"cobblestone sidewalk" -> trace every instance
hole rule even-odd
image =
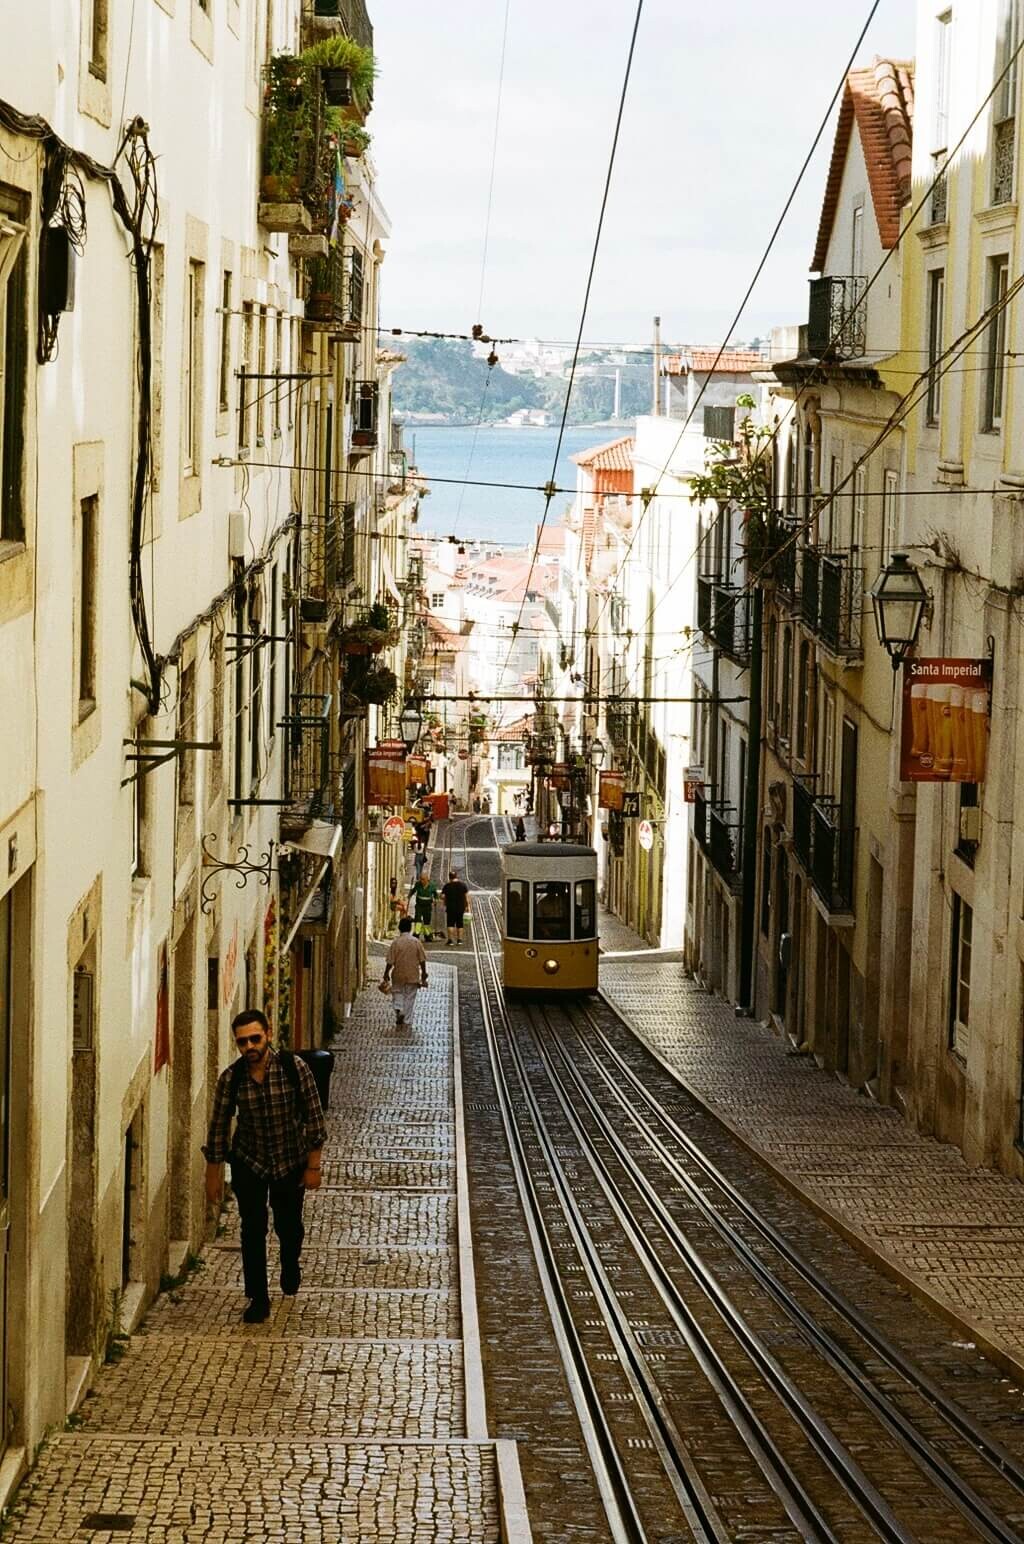
[[[415,1031],[394,1031],[390,1003],[374,990],[365,992],[337,1042],[323,1188],[307,1198],[302,1288],[295,1298],[276,1298],[267,1324],[244,1326],[237,1212],[185,1287],[161,1296],[117,1363],[104,1369],[81,1411],[81,1428],[52,1438],[17,1496],[4,1532],[5,1541],[110,1544],[133,1538],[152,1544],[334,1544],[334,1540],[426,1544],[453,1540],[495,1544],[503,1537],[501,1480],[516,1480],[512,1445],[482,1441],[483,1402],[466,1389],[480,1378],[476,1357],[466,1354],[460,1281],[459,1201],[453,1029],[455,971],[434,963],[429,990],[420,994]],[[277,1275],[275,1242],[271,1251],[271,1281]]]
[[[786,1043],[761,1025],[735,1016],[731,1008],[687,979],[682,964],[640,958],[601,962],[602,993],[691,1090],[743,1140],[877,1262],[925,1295],[963,1327],[966,1337],[992,1352],[1024,1382],[1024,1188],[1004,1175],[968,1167],[955,1149],[915,1132],[896,1111],[879,1106],[819,1068],[811,1057],[791,1054]]]

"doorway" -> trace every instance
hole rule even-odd
[[[91,1356],[99,1311],[96,1248],[96,1076],[95,1053],[97,1005],[96,947],[94,938],[80,957],[72,974],[72,1048],[69,1174],[67,1190],[68,1265],[65,1344],[68,1356]]]
[[[173,982],[173,1030],[171,1063],[170,1136],[170,1239],[191,1241],[194,1206],[192,1177],[195,1163],[192,1123],[195,931],[194,918],[190,917],[182,931],[174,951]]]
[[[143,1193],[142,1156],[144,1151],[143,1130],[143,1114],[140,1106],[125,1132],[123,1160],[123,1202],[122,1225],[121,1276],[122,1291],[132,1281],[142,1280],[144,1274],[141,1250],[144,1227],[142,1203]]]
[[[774,1011],[785,1027],[786,1019],[792,939],[789,930],[789,889],[788,856],[780,846],[777,856],[775,897],[777,952],[775,984]]]

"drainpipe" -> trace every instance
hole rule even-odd
[[[752,1016],[754,1011],[756,988],[754,964],[755,956],[757,893],[756,876],[760,803],[761,762],[763,590],[758,582],[751,591],[751,645],[749,685],[747,751],[747,771],[742,820],[742,871],[739,1006]]]

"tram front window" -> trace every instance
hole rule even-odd
[[[591,880],[576,881],[575,894],[574,938],[580,939],[593,938],[596,934],[595,899],[595,882]]]
[[[545,881],[534,884],[534,939],[556,941],[570,939],[570,905],[571,887],[569,883],[560,881]]]
[[[506,932],[508,937],[518,939],[529,939],[529,886],[526,880],[508,880],[506,888]]]

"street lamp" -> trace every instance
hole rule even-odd
[[[895,552],[869,591],[879,641],[890,655],[894,671],[898,668],[916,641],[929,596],[916,567],[910,563],[905,553]]]
[[[603,742],[596,736],[590,743],[588,755],[592,770],[597,771],[602,767],[606,753],[606,748]]]
[[[421,734],[423,719],[418,705],[414,699],[408,699],[402,710],[399,721],[399,728],[400,736],[406,747],[407,751],[412,751],[418,742]]]

